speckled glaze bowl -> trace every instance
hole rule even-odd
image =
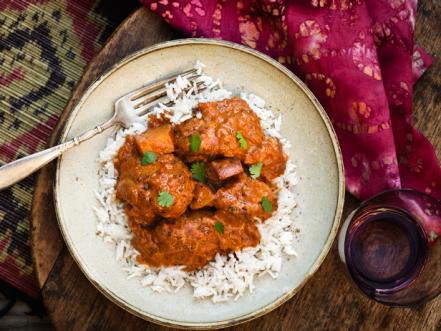
[[[73,257],[88,279],[108,298],[116,304],[142,318],[164,325],[188,328],[219,328],[241,323],[260,316],[274,309],[295,295],[321,265],[329,250],[337,232],[344,202],[344,180],[341,155],[336,136],[325,112],[314,96],[300,80],[282,65],[261,53],[236,44],[215,40],[186,39],[160,44],[137,52],[121,61],[90,86],[68,119],[61,139],[66,140],[111,117],[115,99],[147,83],[175,73],[192,66],[196,60],[201,60],[206,66],[205,73],[222,80],[226,88],[238,93],[245,91],[261,96],[274,111],[283,113],[282,134],[292,142],[292,159],[298,167],[299,182],[297,189],[298,212],[295,221],[301,233],[294,245],[299,257],[284,262],[280,276],[276,279],[265,276],[256,280],[256,291],[235,301],[215,304],[208,300],[198,302],[192,298],[192,290],[185,288],[175,294],[157,293],[141,286],[138,279],[127,280],[127,275],[115,259],[113,247],[103,242],[101,238],[96,236],[96,218],[93,211],[95,200],[94,192],[98,186],[97,165],[96,161],[99,151],[103,149],[107,139],[115,130],[111,129],[64,154],[58,161],[54,192],[58,219],[62,234]]]

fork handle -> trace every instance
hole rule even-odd
[[[113,119],[88,131],[66,142],[53,147],[30,155],[9,163],[1,167],[0,168],[0,190],[2,190],[30,175],[71,148],[91,138],[100,133],[104,130],[114,125],[115,123]]]

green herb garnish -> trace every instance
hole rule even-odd
[[[165,191],[161,191],[163,192],[160,192],[158,198],[157,197],[158,204],[162,207],[170,207],[173,203],[173,196],[169,193]]]
[[[241,148],[246,149],[247,149],[247,142],[246,140],[240,131],[237,131],[236,133],[236,137],[241,147]]]
[[[220,222],[216,222],[214,225],[215,230],[219,233],[223,235],[224,233],[224,225]]]
[[[252,165],[249,168],[249,170],[251,178],[256,179],[260,176],[263,164],[261,163],[263,162],[259,162],[259,163]]]
[[[265,212],[271,212],[272,210],[272,205],[270,201],[269,201],[267,197],[263,196],[261,202],[262,207]]]
[[[141,165],[145,165],[153,163],[157,160],[156,154],[150,151],[147,151],[143,156],[141,161]]]
[[[205,163],[201,162],[197,162],[199,163],[194,163],[191,165],[191,169],[192,177],[198,181],[203,183],[204,181],[205,183]]]
[[[200,148],[201,143],[201,139],[199,135],[195,134],[192,134],[189,138],[190,146],[190,150],[193,152],[198,152]]]

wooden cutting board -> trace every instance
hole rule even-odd
[[[55,166],[51,164],[40,171],[37,179],[32,210],[32,247],[36,271],[44,303],[56,329],[61,330],[163,330],[168,329],[145,321],[126,312],[105,298],[83,275],[71,257],[61,237],[54,213],[52,187]],[[331,252],[317,273],[295,297],[274,311],[256,320],[231,328],[235,330],[319,330],[352,329],[375,330],[379,329],[398,330],[441,330],[441,297],[419,307],[402,309],[389,308],[369,300],[363,296],[351,282],[344,265],[340,262],[335,243]],[[130,53],[156,43],[178,37],[179,36],[157,17],[143,7],[134,12],[114,33],[105,46],[87,67],[60,119],[49,141],[49,145],[54,145],[66,119],[85,90],[90,84],[112,65]],[[417,84],[414,101],[417,125],[433,143],[440,156],[441,152],[441,65],[438,60]],[[439,0],[425,0],[420,6],[417,22],[417,40],[432,54],[441,55],[441,4]],[[345,208],[345,216],[357,205],[357,201],[348,196]]]

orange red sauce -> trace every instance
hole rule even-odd
[[[255,223],[257,218],[264,220],[270,217],[277,208],[277,191],[270,181],[284,173],[287,159],[279,140],[265,135],[260,125],[259,119],[244,100],[233,98],[217,102],[200,103],[195,111],[202,114],[201,118],[194,117],[178,125],[173,126],[163,119],[150,121],[150,129],[141,134],[127,137],[114,160],[118,176],[116,187],[116,198],[125,203],[125,210],[133,235],[132,244],[139,251],[138,262],[155,267],[181,265],[188,271],[193,271],[206,265],[217,253],[226,254],[257,245],[261,238]],[[250,177],[249,166],[261,164],[260,176],[254,179]],[[192,150],[190,143],[192,135],[201,140],[197,150]],[[199,176],[192,175],[193,163],[198,163]],[[272,208],[263,208],[262,199],[266,199]],[[246,146],[238,140],[238,131],[246,142]],[[162,199],[164,194],[168,199]]]

